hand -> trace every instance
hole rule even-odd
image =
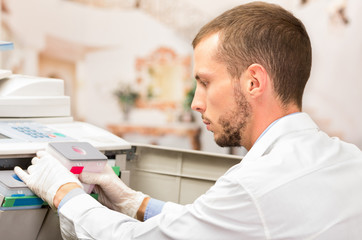
[[[42,151],[37,152],[37,157],[32,158],[32,165],[27,168],[28,173],[23,170],[17,166],[14,169],[14,171],[18,176],[34,193],[45,201],[54,209],[54,197],[60,187],[68,183],[75,183],[82,187],[82,185],[77,178],[56,159],[46,152]]]
[[[82,172],[79,177],[82,182],[88,184],[97,184],[94,188],[94,192],[98,193],[98,201],[104,205],[111,209],[125,214],[131,217],[135,218],[138,210],[146,196],[142,193],[133,190],[124,184],[122,180],[116,175],[110,166],[106,165],[102,173],[96,173]]]

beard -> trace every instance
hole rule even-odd
[[[240,85],[235,85],[234,88],[235,100],[237,104],[236,108],[225,114],[220,117],[218,121],[223,130],[220,135],[215,139],[216,144],[222,147],[238,147],[242,146],[243,137],[243,133],[245,130],[251,110],[249,109],[251,108],[249,103],[246,99],[244,94],[241,92]]]

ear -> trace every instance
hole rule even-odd
[[[266,90],[269,85],[269,77],[267,72],[263,66],[259,64],[252,64],[247,68],[246,72],[248,73],[247,75],[248,77],[246,83],[246,91],[252,96],[257,97],[263,94]]]

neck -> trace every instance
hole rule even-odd
[[[248,150],[252,149],[251,148],[255,143],[261,134],[266,130],[268,126],[278,119],[293,113],[300,112],[301,110],[300,108],[293,104],[293,105],[285,107],[269,108],[263,108],[268,110],[264,111],[257,111],[253,112],[252,120],[249,122],[253,125],[247,129],[249,129],[248,136],[250,136],[249,141],[249,142],[244,143],[243,146]]]

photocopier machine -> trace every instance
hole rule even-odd
[[[13,170],[15,166],[19,166],[25,170],[31,164],[31,160],[39,150],[45,150],[54,145],[62,143],[72,143],[72,149],[76,152],[83,154],[81,144],[89,144],[106,157],[106,163],[112,166],[122,180],[132,188],[143,192],[155,198],[165,201],[171,201],[183,204],[191,203],[202,194],[229,168],[240,161],[241,157],[223,154],[208,153],[199,151],[178,149],[144,144],[132,144],[103,129],[88,123],[73,120],[70,109],[70,97],[64,95],[64,81],[60,79],[38,77],[13,74],[7,70],[0,70],[0,240],[24,239],[29,240],[41,239],[48,240],[61,239],[58,215],[48,205],[30,191],[24,183],[18,179]],[[77,162],[74,169],[82,165]],[[91,162],[95,159],[89,159],[83,162]]]

